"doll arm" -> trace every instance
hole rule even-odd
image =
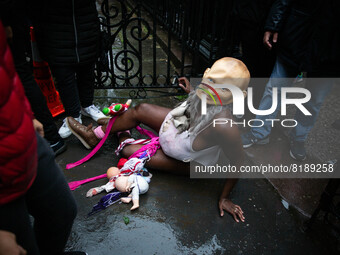
[[[107,193],[108,192],[112,191],[115,187],[114,183],[113,181],[109,181],[107,184],[97,187],[91,189],[87,192],[86,197],[91,197],[100,193],[104,191],[104,189]]]

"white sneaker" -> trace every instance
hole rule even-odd
[[[63,121],[63,125],[60,128],[58,132],[59,134],[62,138],[66,138],[70,136],[72,133],[68,127],[66,121],[66,117]],[[76,120],[80,123],[82,124],[81,115],[77,118],[73,118]]]
[[[96,106],[92,105],[91,106],[84,108],[81,109],[81,113],[86,116],[90,117],[97,122],[99,119],[108,118],[110,117],[104,115]]]

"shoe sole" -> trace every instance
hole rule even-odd
[[[298,161],[304,161],[307,157],[306,156],[302,159],[297,159],[293,154],[291,150],[290,151],[290,156],[294,159]]]
[[[72,129],[68,122],[68,120],[66,120],[67,125],[69,128],[72,134],[74,134],[79,140],[87,149],[91,149],[91,146],[79,135]]]
[[[243,145],[243,149],[244,147],[245,149],[250,147],[255,144],[252,143],[250,144]]]
[[[81,114],[87,117],[91,117],[89,114],[82,109],[81,110]]]
[[[261,140],[256,143],[252,143],[244,145],[243,144],[243,148],[248,148],[252,146],[253,145],[265,145],[269,143],[269,137],[265,138]]]
[[[97,122],[99,120],[108,118],[107,119],[111,118],[108,116],[102,117],[97,119],[97,120],[93,118],[93,117],[82,109],[81,110],[81,114],[94,120]]]
[[[65,135],[61,134],[58,132],[58,133],[61,137],[61,138],[65,139],[71,136],[72,135],[72,131],[70,134]]]

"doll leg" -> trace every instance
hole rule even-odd
[[[149,189],[149,185],[147,181],[146,181],[144,177],[137,175],[136,177],[138,185],[139,190],[139,194],[143,194],[147,193],[148,189]]]
[[[133,205],[130,210],[131,210],[131,211],[136,209],[139,208],[139,195],[140,191],[138,185],[136,185],[132,190],[131,194],[132,196],[132,201]]]
[[[122,199],[120,200],[124,203],[130,203],[132,199],[132,195],[131,194],[127,197],[120,198]]]

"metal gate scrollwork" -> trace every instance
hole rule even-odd
[[[161,63],[157,59],[156,52],[157,48],[156,35],[156,21],[151,19],[152,15],[142,8],[142,1],[110,0],[97,1],[100,6],[99,12],[101,31],[101,41],[100,56],[96,64],[95,72],[96,82],[95,87],[98,89],[106,89],[110,88],[117,89],[130,89],[129,96],[133,98],[143,98],[147,97],[147,93],[146,88],[178,88],[177,84],[172,84],[170,75],[170,61],[165,61]],[[168,71],[167,75],[161,74],[162,69]],[[151,29],[149,21],[153,27]],[[160,67],[163,63],[164,67]],[[148,20],[143,17],[146,16]]]

